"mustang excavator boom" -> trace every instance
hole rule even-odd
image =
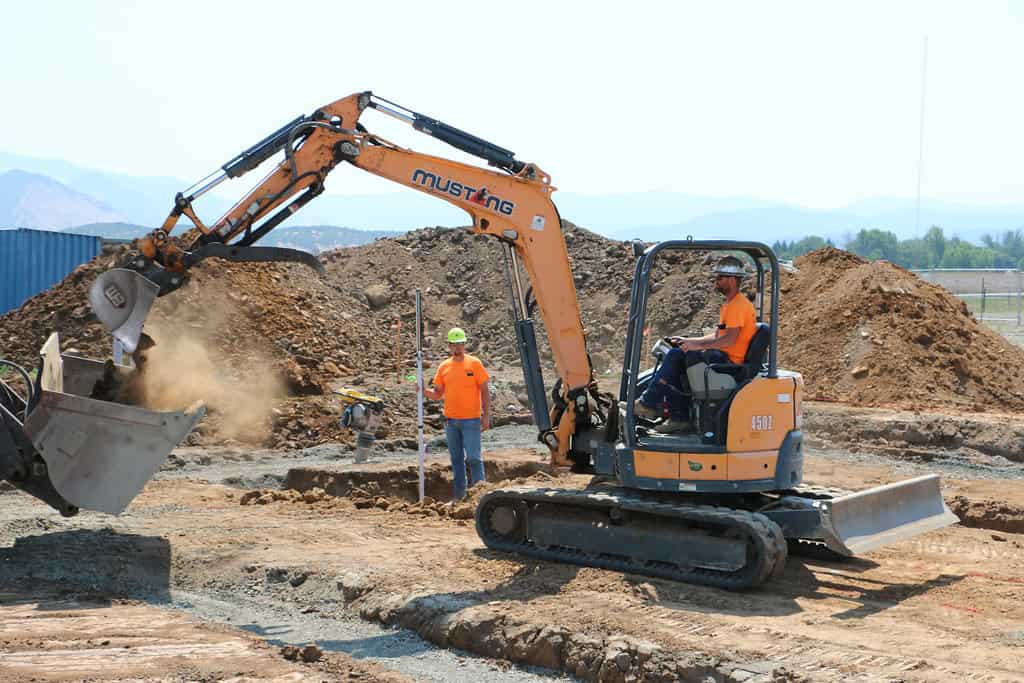
[[[513,281],[516,306],[516,332],[523,355],[527,386],[541,438],[552,450],[559,464],[568,464],[571,439],[581,425],[603,424],[610,400],[602,406],[595,389],[566,246],[560,230],[560,217],[550,197],[554,189],[547,174],[534,164],[518,160],[511,151],[449,125],[366,92],[347,96],[290,122],[175,198],[174,207],[161,227],[138,241],[138,251],[119,268],[108,271],[95,280],[88,295],[95,314],[130,351],[136,347],[147,314],[157,297],[171,293],[186,283],[188,268],[210,255],[240,261],[296,261],[321,268],[314,256],[293,250],[253,246],[257,241],[323,191],[327,175],[344,163],[459,206],[471,216],[473,232],[495,236],[502,243]],[[368,108],[395,118],[460,150],[486,160],[493,170],[411,151],[368,132],[359,121]],[[278,152],[284,156],[262,181],[209,227],[195,213],[193,202],[223,181],[249,172]],[[549,413],[526,295],[519,274],[520,261],[529,278],[549,336],[560,378],[554,405]],[[181,246],[169,237],[183,215],[194,227],[188,242]]]
[[[189,266],[210,255],[239,260],[300,260],[315,266],[308,255],[252,245],[323,189],[326,176],[343,162],[459,206],[472,217],[471,231],[494,236],[503,245],[512,293],[514,323],[528,393],[541,440],[550,448],[553,464],[593,473],[602,481],[585,490],[515,489],[494,491],[482,497],[476,513],[477,532],[489,547],[546,559],[631,571],[727,588],[754,587],[782,571],[790,544],[811,543],[848,556],[955,522],[939,495],[938,476],[929,476],[857,493],[802,488],[802,377],[777,367],[779,271],[774,253],[761,243],[671,241],[636,250],[637,262],[625,329],[625,353],[618,402],[598,391],[591,368],[568,254],[547,173],[504,148],[365,92],[349,96],[296,119],[224,165],[221,171],[179,195],[165,225],[140,241],[138,255],[95,282],[89,297],[97,314],[129,348],[134,347],[151,302],[183,285]],[[634,400],[652,380],[653,369],[640,366],[650,277],[657,256],[682,251],[743,253],[755,269],[759,326],[743,364],[700,365],[688,369],[693,430],[665,436],[632,410]],[[486,161],[495,171],[414,152],[367,132],[359,120],[366,109],[374,109]],[[285,155],[268,176],[213,225],[205,226],[193,210],[193,200],[224,180],[247,172],[280,151]],[[520,265],[526,273],[548,335],[558,375],[549,410],[534,335],[531,299],[521,280]],[[181,247],[168,237],[182,215],[197,229]],[[665,352],[660,345],[653,352],[658,363]]]

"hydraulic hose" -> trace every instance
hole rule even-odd
[[[299,133],[310,128],[322,128],[338,134],[353,135],[356,131],[318,121],[307,121],[297,125],[288,133],[288,141],[284,148],[285,154],[289,161],[293,179],[297,174],[297,168],[294,156],[295,151],[293,148],[294,142]]]

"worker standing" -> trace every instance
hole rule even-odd
[[[464,352],[467,336],[463,329],[456,327],[448,331],[447,338],[450,356],[440,364],[429,388],[424,388],[424,395],[431,400],[444,399],[444,415],[446,419],[446,436],[453,470],[454,500],[460,500],[465,496],[467,487],[466,464],[468,460],[470,475],[470,486],[485,480],[484,469],[481,453],[481,432],[490,427],[490,400],[488,386],[489,375],[479,358]]]

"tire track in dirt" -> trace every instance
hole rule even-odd
[[[816,678],[824,676],[824,680],[854,680],[858,677],[896,679],[906,676],[911,672],[926,672],[924,679],[943,681],[963,680],[1002,681],[1009,680],[1019,674],[1009,669],[995,669],[980,671],[950,661],[893,655],[861,644],[845,646],[839,641],[811,637],[756,624],[707,621],[708,617],[689,617],[672,608],[644,605],[622,605],[623,612],[640,627],[676,641],[682,641],[691,647],[697,645],[735,652],[738,647],[750,657],[760,656]]]
[[[1008,635],[1014,620],[1024,618],[1023,570],[1017,536],[996,542],[989,533],[960,527],[936,532],[848,565],[803,563],[795,557],[781,580],[758,592],[728,593],[628,575],[535,562],[484,550],[469,523],[433,515],[356,506],[356,499],[313,496],[309,503],[295,490],[258,507],[239,505],[243,494],[233,489],[178,478],[152,483],[125,517],[118,518],[109,532],[61,536],[79,545],[62,545],[84,559],[104,547],[132,557],[148,537],[170,540],[174,580],[198,589],[210,583],[258,599],[281,599],[300,608],[346,605],[345,609],[377,622],[407,626],[434,643],[513,661],[556,662],[559,669],[587,678],[613,681],[642,675],[651,680],[701,680],[708,675],[724,681],[899,679],[925,681],[1013,679],[1016,672],[1006,664],[1017,651]],[[816,482],[846,487],[901,477],[890,466],[828,461],[814,465]],[[958,482],[954,488],[981,498],[1013,481]],[[408,465],[395,462],[391,467],[407,472],[379,490],[397,500],[404,496]],[[17,557],[44,557],[46,548],[27,543]],[[66,524],[110,526],[110,519],[90,516]],[[117,574],[117,563],[91,568],[96,575]],[[373,479],[365,473],[348,475],[362,489]],[[310,579],[296,588],[286,580],[308,572]],[[64,522],[37,531],[59,534]],[[295,464],[294,458],[282,458],[282,470]],[[62,567],[75,558],[60,554]],[[970,654],[957,661],[957,647]],[[20,494],[0,497],[0,504]]]

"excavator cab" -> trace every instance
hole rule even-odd
[[[757,378],[778,378],[776,340],[778,267],[770,248],[754,243],[685,240],[659,243],[644,252],[638,257],[631,300],[631,323],[627,338],[625,365],[628,369],[622,376],[620,392],[623,396],[629,392],[627,377],[636,377],[634,399],[644,393],[673,347],[669,335],[700,337],[711,329],[660,329],[657,322],[648,322],[648,310],[678,311],[680,301],[700,301],[712,290],[710,278],[705,292],[678,292],[669,287],[656,288],[649,285],[652,273],[670,271],[678,264],[692,269],[696,262],[714,260],[726,255],[739,256],[751,277],[746,278],[740,292],[753,302],[756,315],[756,328],[742,363],[721,362],[699,363],[681,368],[678,376],[666,386],[678,405],[685,402],[687,428],[666,433],[660,430],[669,421],[667,416],[635,416],[622,422],[634,425],[638,439],[675,440],[680,445],[724,446],[729,432],[729,415],[735,396]],[[689,305],[683,315],[666,315],[670,327],[689,314],[691,323],[702,308]],[[793,407],[797,381],[787,378],[784,387]],[[649,352],[655,366],[646,368],[644,351],[653,336],[655,341]],[[769,419],[763,426],[771,425],[774,432],[776,424]],[[785,378],[793,375],[782,371]]]
[[[624,484],[638,489],[688,491],[718,495],[726,500],[735,494],[756,497],[767,509],[775,509],[785,536],[821,542],[841,554],[850,555],[956,522],[956,518],[943,503],[936,474],[847,496],[801,498],[800,487],[803,482],[803,379],[799,373],[778,368],[780,265],[773,251],[763,243],[734,241],[697,241],[689,239],[658,243],[637,256],[620,392],[621,443],[616,448],[617,467]],[[695,256],[709,262],[727,255],[737,256],[747,265],[749,276],[740,291],[754,303],[757,327],[742,363],[698,363],[685,368],[680,384],[686,390],[691,428],[678,433],[661,433],[655,428],[662,420],[650,421],[636,414],[635,401],[650,383],[669,348],[663,337],[676,331],[655,329],[654,366],[646,368],[644,332],[652,328],[647,312],[680,300],[703,300],[699,297],[650,286],[652,273],[665,273],[665,263],[694,267]],[[796,508],[816,511],[797,523]]]

